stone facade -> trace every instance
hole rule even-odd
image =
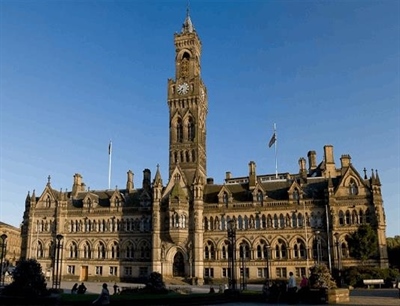
[[[315,151],[308,152],[308,168],[306,158],[299,158],[299,172],[257,175],[255,162],[250,161],[248,175],[234,178],[228,171],[223,184],[215,184],[212,178],[207,178],[206,123],[208,109],[207,90],[200,73],[201,42],[188,14],[180,33],[175,34],[176,65],[175,78],[168,80],[169,136],[169,169],[168,182],[164,185],[158,167],[153,178],[149,169],[144,169],[141,187],[134,186],[134,173],[128,170],[126,188],[111,190],[88,190],[80,174],[75,174],[71,191],[52,189],[50,179],[41,194],[29,193],[26,199],[22,230],[22,258],[37,258],[48,272],[53,268],[56,234],[62,234],[62,279],[108,281],[138,279],[155,270],[167,277],[183,277],[195,279],[200,284],[207,278],[228,278],[231,272],[228,257],[227,223],[233,219],[236,226],[236,239],[237,277],[244,273],[250,279],[286,278],[291,270],[300,277],[318,259],[333,267],[359,264],[348,253],[347,238],[360,224],[369,223],[376,227],[380,249],[379,257],[369,263],[387,268],[386,227],[379,175],[375,170],[368,178],[366,171],[362,175],[352,166],[350,155],[342,155],[340,165],[335,164],[332,145],[325,145],[322,162],[318,162]]]
[[[2,260],[9,265],[15,265],[21,254],[21,238],[20,229],[5,223],[0,222],[0,235],[6,234],[7,238],[5,242],[6,245],[5,250],[5,255]],[[0,242],[0,253],[1,251],[1,240]]]

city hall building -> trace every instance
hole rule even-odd
[[[52,189],[50,177],[42,192],[27,193],[22,228],[22,258],[35,258],[40,262],[44,271],[49,274],[58,262],[63,280],[132,281],[158,270],[164,277],[188,278],[200,284],[207,278],[228,280],[233,275],[238,279],[244,275],[249,279],[286,278],[291,271],[299,276],[317,262],[325,262],[331,269],[360,264],[357,260],[350,257],[347,239],[361,224],[369,224],[376,230],[379,246],[379,254],[367,263],[379,267],[388,267],[385,231],[386,227],[380,180],[377,172],[359,171],[353,167],[349,154],[340,155],[340,163],[335,163],[333,146],[325,145],[320,159],[312,150],[298,160],[298,172],[291,173],[258,174],[255,162],[249,161],[247,173],[240,177],[234,177],[227,171],[224,182],[218,183],[207,177],[206,124],[208,108],[207,88],[201,77],[201,42],[188,14],[184,22],[181,32],[174,35],[175,61],[175,79],[168,79],[169,135],[169,172],[167,177],[162,177],[157,167],[153,176],[148,168],[143,171],[143,176],[137,179],[132,171],[127,171],[126,186],[122,189],[89,190],[80,174],[74,174],[72,188],[58,190]]]

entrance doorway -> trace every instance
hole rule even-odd
[[[183,254],[181,252],[177,252],[174,257],[173,268],[173,276],[176,277],[184,277],[185,275],[185,267]]]
[[[88,266],[81,266],[81,272],[80,276],[79,281],[87,281],[88,277]]]

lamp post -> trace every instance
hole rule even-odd
[[[269,272],[269,255],[270,245],[267,245],[266,248],[266,258],[267,270],[266,277],[269,284],[270,273]]]
[[[62,272],[62,246],[62,239],[64,238],[61,234],[57,234],[59,235],[56,235],[56,249],[55,268],[55,276],[53,279],[53,288],[57,289],[61,288],[60,287]],[[61,250],[61,255],[60,253]]]
[[[232,219],[227,222],[228,223],[227,232],[229,243],[229,267],[231,272],[230,279],[230,288],[232,291],[236,291],[236,285],[235,268],[236,270],[235,264],[236,244],[236,225],[235,220]]]
[[[337,256],[337,264],[338,276],[338,280],[337,282],[339,287],[341,287],[341,266],[340,257],[339,240],[340,235],[339,233],[335,233],[334,235],[335,237],[335,241]]]
[[[317,242],[316,244],[317,252],[317,264],[319,265],[321,262],[321,246],[320,231],[316,230],[318,231],[315,231],[316,238]]]
[[[246,270],[245,266],[246,248],[246,244],[244,243],[243,242],[240,246],[240,252],[241,260],[242,268],[241,266],[242,274],[242,280],[241,289],[244,290],[246,289],[246,275],[245,270]]]
[[[5,234],[3,234],[0,236],[2,244],[1,247],[1,262],[0,269],[1,273],[0,278],[0,285],[3,286],[4,286],[4,272],[5,274],[3,263],[4,263],[6,248],[6,243],[7,235]]]

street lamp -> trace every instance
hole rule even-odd
[[[241,244],[240,245],[240,253],[242,268],[241,266],[242,274],[242,280],[241,289],[244,290],[246,289],[246,282],[245,277],[246,279],[245,266],[246,249],[246,245],[247,244],[243,243]]]
[[[335,237],[335,241],[337,256],[337,261],[338,279],[338,286],[341,287],[341,265],[340,258],[341,256],[339,246],[339,239],[340,235],[339,233],[335,233],[334,235]]]
[[[231,272],[230,279],[230,288],[232,291],[236,291],[236,287],[235,268],[236,270],[235,264],[236,244],[236,225],[235,220],[232,219],[227,222],[227,233],[229,241],[229,259],[229,267]]]
[[[266,259],[267,269],[266,273],[267,271],[266,276],[268,283],[269,281],[270,274],[269,271],[269,255],[270,245],[268,245],[264,248],[266,248],[266,255],[265,253]]]
[[[5,234],[3,234],[0,236],[2,244],[1,247],[1,260],[0,269],[1,273],[0,278],[0,285],[3,286],[4,286],[4,276],[5,272],[4,269],[3,262],[5,258],[6,247],[6,243],[7,235]]]
[[[55,268],[55,274],[53,278],[53,288],[57,289],[61,288],[60,287],[62,272],[62,246],[62,240],[64,237],[60,234],[59,233],[56,237],[56,249]],[[61,250],[61,255],[60,253]]]
[[[317,251],[317,264],[319,265],[321,262],[321,244],[320,231],[316,230],[318,231],[315,231],[315,233],[317,241],[316,245]]]

